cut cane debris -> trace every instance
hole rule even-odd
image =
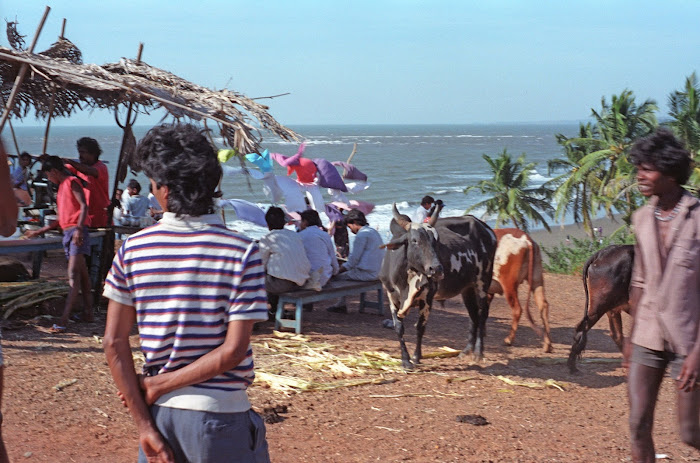
[[[464,377],[446,378],[446,383],[462,382],[474,380],[479,380],[482,378],[475,376],[467,376],[469,377]]]
[[[518,386],[527,387],[532,389],[536,389],[555,388],[562,391],[565,391],[564,387],[565,385],[564,383],[555,381],[556,380],[550,379],[547,380],[543,383],[539,383],[523,381],[517,381],[500,375],[496,378],[508,384],[514,386]]]
[[[74,378],[69,380],[63,380],[53,387],[57,391],[61,391],[70,386],[78,382],[78,380]]]

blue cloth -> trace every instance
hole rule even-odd
[[[144,196],[138,195],[130,196],[124,203],[125,213],[133,217],[146,217],[149,210],[150,202],[148,198]]]
[[[27,177],[28,171],[26,171],[19,164],[12,169],[11,175],[12,187],[19,188],[26,191],[28,190],[27,181]]]
[[[358,274],[357,269],[368,276],[367,280],[377,279],[380,271],[384,254],[384,250],[380,248],[383,242],[378,232],[374,229],[366,225],[362,227],[356,235],[351,251],[346,262],[343,266],[347,271],[354,271],[351,275]]]
[[[83,227],[83,240],[80,245],[76,245],[73,241],[73,236],[79,227],[75,226],[64,230],[64,234],[62,242],[67,260],[72,256],[81,255],[79,254],[87,255],[91,255],[90,244],[90,239],[87,225]]]

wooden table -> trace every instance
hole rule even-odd
[[[54,235],[44,238],[5,240],[0,240],[0,255],[23,253],[33,253],[32,278],[39,278],[44,255],[44,251],[56,249],[63,249],[63,235]],[[103,244],[103,238],[106,236],[107,230],[100,230],[89,232],[89,245],[91,249],[90,269],[89,269],[92,286],[94,290],[100,282],[100,261]]]

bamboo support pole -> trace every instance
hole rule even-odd
[[[15,81],[9,98],[7,102],[1,119],[0,120],[0,133],[1,133],[13,107],[20,87],[29,67],[28,63],[23,63],[21,66]],[[29,54],[33,53],[35,47],[48,15],[51,9],[48,5],[46,8],[44,14],[36,31],[29,49],[27,50]]]
[[[50,126],[52,121],[53,113],[55,106],[55,100],[57,91],[56,87],[52,84],[52,91],[50,104],[49,111],[47,116],[46,127],[42,147],[42,154],[46,154],[49,136]],[[66,18],[63,18],[62,23],[61,31],[59,39],[65,39]]]
[[[357,143],[354,143],[352,152],[351,153],[347,161],[346,161],[349,165],[350,163],[357,151]]]

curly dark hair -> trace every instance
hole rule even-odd
[[[168,202],[168,210],[178,215],[200,216],[214,212],[214,198],[220,196],[216,190],[223,172],[213,147],[209,142],[201,129],[191,124],[175,123],[153,127],[137,145],[135,158],[143,172],[155,182],[158,187],[165,186],[169,187]]]
[[[93,138],[87,137],[83,137],[78,140],[76,144],[78,149],[83,148],[88,152],[94,155],[98,158],[102,154],[102,150],[98,142]]]
[[[633,165],[638,166],[645,163],[650,165],[663,174],[673,177],[679,185],[685,184],[689,178],[692,171],[692,159],[690,154],[684,146],[682,142],[677,139],[670,130],[663,128],[659,128],[652,134],[635,142],[630,151],[630,160]]]

